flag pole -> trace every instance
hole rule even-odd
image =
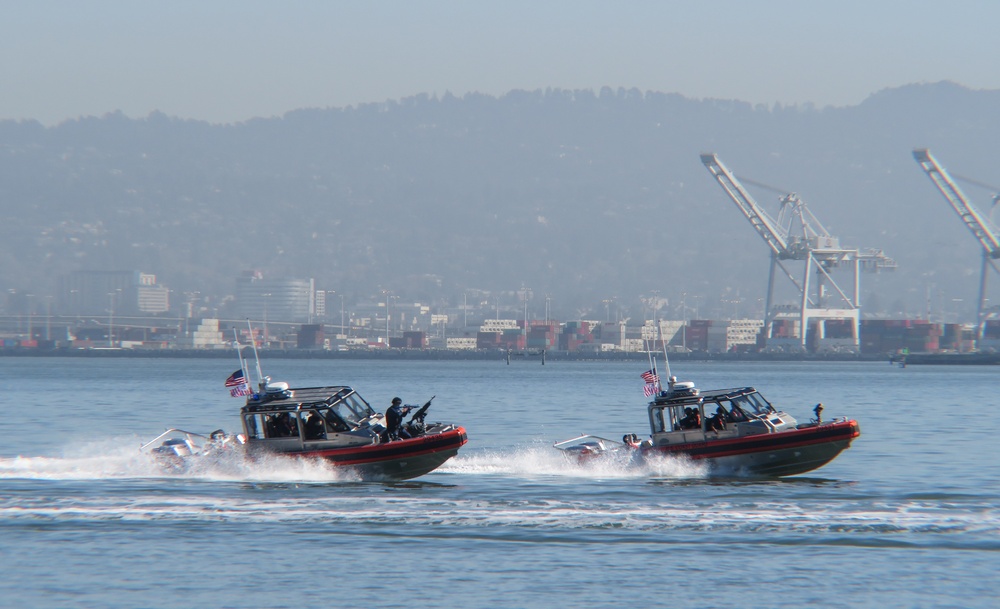
[[[242,373],[244,378],[244,385],[248,391],[250,389],[249,382],[249,372],[247,368],[246,361],[242,354],[243,345],[239,341],[237,328],[233,327],[234,339],[234,345],[237,351]]]
[[[254,353],[256,365],[256,370],[258,377],[258,382],[260,386],[261,393],[263,393],[264,385],[264,377],[261,370],[258,352],[256,345],[256,341],[254,337],[251,324],[249,318],[247,320],[249,335]]]
[[[649,362],[650,370],[653,371],[656,388],[658,392],[660,388],[659,380],[659,376],[656,370],[655,357],[652,352],[655,344],[650,344],[647,348],[647,354]],[[649,341],[652,343],[654,341]]]
[[[658,338],[660,339],[663,349],[665,361],[666,372],[668,381],[668,385],[672,385],[672,378],[669,361],[667,349],[667,345],[665,341],[663,341],[660,321],[658,318],[656,321]]]
[[[653,382],[647,381],[647,391],[650,384],[653,386],[653,390],[658,393],[660,389],[659,376],[656,371],[655,358],[652,352],[655,345],[655,341],[651,339],[648,341],[643,337],[644,346],[647,356],[649,364],[649,370],[653,377]]]
[[[655,362],[654,358],[652,354],[653,348],[655,346],[655,342],[651,339],[648,344],[644,345],[646,346],[647,357],[649,362],[650,370],[655,370]],[[643,343],[646,343],[645,338]]]

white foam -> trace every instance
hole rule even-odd
[[[139,444],[131,439],[112,439],[99,442],[91,442],[68,446],[61,457],[41,457],[19,456],[14,458],[0,459],[0,478],[68,480],[89,480],[168,477],[225,481],[324,483],[342,481],[355,481],[359,479],[355,472],[346,468],[339,468],[319,459],[299,459],[276,456],[248,459],[238,452],[209,459],[190,459],[186,469],[179,471],[168,468],[149,453],[138,451]]]
[[[131,439],[114,439],[69,446],[62,457],[22,456],[0,460],[0,478],[71,480],[173,477],[229,481],[294,482],[321,482],[354,481],[360,479],[351,469],[339,468],[321,460],[280,457],[246,459],[239,453],[209,460],[191,459],[185,471],[172,471],[166,468],[150,454],[137,450],[139,443]],[[518,477],[555,476],[599,479],[616,478],[703,478],[708,474],[704,465],[686,459],[667,456],[650,456],[642,462],[633,462],[626,454],[608,455],[582,462],[578,462],[550,446],[530,446],[501,451],[490,451],[458,455],[444,464],[439,471],[458,474],[501,475]]]
[[[441,471],[466,474],[498,474],[521,477],[542,476],[560,476],[602,479],[611,478],[704,478],[708,473],[704,464],[696,463],[684,458],[656,455],[648,457],[641,461],[634,461],[628,453],[605,454],[597,458],[580,461],[565,453],[548,446],[532,446],[499,451],[460,454],[443,465]]]
[[[319,522],[361,527],[374,524],[412,527],[455,526],[455,530],[509,527],[528,529],[586,530],[613,528],[626,534],[664,531],[729,533],[768,532],[797,535],[820,533],[866,534],[927,533],[972,533],[984,540],[996,540],[1000,532],[1000,515],[989,511],[948,509],[911,502],[902,502],[878,508],[868,504],[850,510],[838,502],[805,506],[796,503],[768,502],[734,505],[723,501],[705,505],[665,501],[637,504],[628,500],[586,500],[568,499],[494,500],[418,497],[411,495],[331,494],[309,495],[281,493],[235,496],[211,493],[198,495],[158,493],[148,495],[80,496],[26,502],[0,498],[0,520],[23,519],[57,519],[151,521],[174,520],[236,523]]]

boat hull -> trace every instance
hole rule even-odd
[[[641,449],[645,457],[652,454],[660,455],[683,456],[693,460],[707,462],[713,475],[748,475],[775,477],[796,475],[812,471],[827,464],[848,448],[853,440],[861,434],[858,421],[848,420],[773,433],[766,433],[740,437],[679,444],[654,446]]]
[[[396,440],[391,442],[352,447],[292,450],[277,450],[251,442],[249,448],[254,452],[312,459],[321,459],[339,467],[349,468],[366,480],[404,480],[418,477],[433,471],[458,453],[459,449],[468,442],[467,431],[462,427],[455,427],[450,430],[423,435],[415,438]]]

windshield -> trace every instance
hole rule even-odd
[[[742,396],[733,399],[733,404],[737,406],[746,413],[762,416],[774,411],[773,407],[759,394],[755,392]]]
[[[356,394],[352,393],[333,405],[331,409],[349,426],[352,428],[359,426],[362,420],[370,416],[375,413],[367,403]]]

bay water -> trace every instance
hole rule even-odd
[[[863,435],[831,464],[803,476],[771,480],[711,478],[700,464],[668,458],[641,466],[568,462],[551,444],[587,432],[618,439],[625,433],[649,434],[640,374],[646,363],[518,360],[438,361],[268,359],[261,359],[265,374],[294,386],[350,384],[379,411],[396,395],[414,405],[436,396],[427,418],[465,425],[471,441],[439,470],[415,480],[392,483],[367,482],[321,463],[288,459],[222,462],[168,475],[137,448],[167,428],[239,431],[239,399],[230,398],[222,382],[238,365],[235,359],[0,357],[0,414],[0,607],[517,607],[1000,607],[1000,489],[998,367],[893,366],[879,362],[686,362],[675,364],[672,373],[705,389],[755,385],[773,404],[805,422],[820,401],[826,418],[845,416],[859,420]]]

